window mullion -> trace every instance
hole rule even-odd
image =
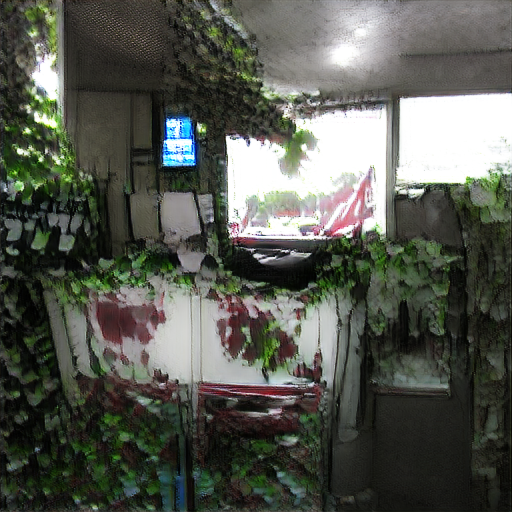
[[[386,234],[388,238],[393,239],[396,235],[395,195],[396,175],[396,171],[398,167],[399,147],[399,98],[395,97],[387,104],[387,130],[386,153]]]

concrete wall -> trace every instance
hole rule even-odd
[[[161,172],[154,144],[154,114],[163,105],[173,105],[172,98],[166,98],[146,92],[122,92],[66,90],[67,127],[76,149],[78,167],[95,176],[106,195],[106,209],[103,221],[110,238],[112,256],[124,254],[126,242],[143,239],[148,240],[159,240],[161,229],[159,214],[162,195],[167,191],[177,190],[181,191],[194,190],[202,195],[219,193],[225,171],[224,148],[224,134],[209,123],[206,141],[198,141],[198,165],[194,169],[184,172]]]
[[[448,247],[455,248],[462,248],[463,243],[460,223],[448,192],[440,188],[427,189],[419,198],[412,198],[402,195],[395,198],[396,230],[396,234],[399,239],[423,238],[429,240],[434,240]]]
[[[68,102],[68,118],[71,136],[75,144],[77,156],[77,166],[97,177],[106,188],[108,207],[108,219],[113,255],[124,253],[125,244],[130,238],[130,229],[137,235],[158,236],[158,213],[156,199],[156,170],[152,158],[152,108],[151,95],[147,93],[126,93],[73,91]],[[146,153],[141,157],[137,155],[141,153]]]

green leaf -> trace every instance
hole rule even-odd
[[[28,384],[40,378],[33,370],[28,370],[30,371],[25,374],[24,374],[21,380],[23,384]]]
[[[31,249],[39,251],[44,250],[48,242],[50,236],[50,232],[44,232],[39,228],[37,228],[35,234],[34,239],[31,245]]]
[[[42,386],[41,383],[38,383],[33,393],[25,389],[25,395],[30,405],[34,407],[38,405],[45,397],[45,394]]]
[[[35,346],[38,341],[46,335],[44,334],[38,334],[40,335],[36,335],[26,336],[23,339],[23,340],[25,344],[30,351],[33,352],[31,349]]]
[[[22,199],[22,203],[25,205],[31,205],[32,203],[32,197],[34,190],[33,186],[29,181],[25,186],[23,191],[21,195]]]
[[[129,498],[132,497],[140,492],[140,488],[137,485],[134,479],[125,479],[121,478],[124,488],[124,492],[125,496]]]
[[[146,487],[146,491],[149,495],[153,495],[159,492],[160,490],[160,483],[158,480],[154,480]]]
[[[20,240],[23,229],[23,225],[21,220],[15,219],[5,219],[4,222],[5,226],[8,230],[6,241],[15,241]]]
[[[449,290],[449,282],[447,279],[446,282],[436,283],[432,283],[432,288],[437,298],[438,297],[443,297],[447,295]]]
[[[13,472],[24,466],[28,464],[28,462],[29,462],[27,458],[16,458],[11,460],[7,466],[7,471],[9,472]]]
[[[483,224],[487,224],[495,222],[494,218],[491,214],[489,207],[484,207],[480,209],[480,219]]]
[[[132,268],[135,269],[140,269],[144,262],[145,262],[146,258],[147,257],[145,253],[142,253],[139,257],[132,262]]]
[[[40,453],[37,457],[38,462],[43,468],[47,468],[51,463],[52,462],[50,457],[48,454],[44,453]]]
[[[10,391],[6,391],[5,393],[5,397],[9,400],[18,399],[16,398],[20,397],[21,393],[19,390],[14,390]]]
[[[111,426],[116,425],[122,420],[122,416],[118,415],[113,415],[109,413],[106,413],[103,417],[103,421],[106,425]]]
[[[6,249],[6,251],[9,255],[14,256],[18,256],[20,253],[20,251],[12,246],[8,246]]]
[[[61,234],[60,236],[59,245],[59,251],[65,252],[69,252],[73,247],[75,242],[75,237],[72,235]]]
[[[135,436],[134,435],[133,433],[129,432],[125,432],[121,431],[120,433],[119,431],[119,439],[123,442],[127,442],[133,440]]]
[[[112,268],[115,262],[115,260],[109,260],[101,258],[100,259],[98,263],[98,264],[101,269],[106,270]]]
[[[14,417],[14,421],[18,424],[22,424],[26,421],[27,421],[29,417],[27,413],[23,410],[20,410]]]
[[[45,413],[45,430],[48,431],[54,430],[58,425],[59,427],[61,423],[60,416],[56,415],[52,417],[49,413]]]
[[[72,290],[75,295],[79,295],[82,291],[81,285],[80,283],[75,281],[71,281],[70,285]]]

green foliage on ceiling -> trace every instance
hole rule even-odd
[[[166,88],[174,97],[178,104],[183,104],[190,114],[202,122],[213,121],[227,132],[243,136],[267,138],[275,137],[286,141],[295,131],[294,123],[283,115],[283,111],[270,99],[264,93],[261,75],[261,65],[258,60],[256,50],[221,14],[217,13],[208,1],[198,2],[167,0],[165,3],[169,19],[173,58],[166,61],[164,73],[168,83]]]
[[[315,149],[317,144],[317,140],[311,132],[307,130],[298,130],[293,135],[289,141],[284,144],[285,153],[283,157],[279,159],[279,165],[282,173],[289,177],[296,177],[299,173],[301,162],[308,159],[306,151],[311,151]]]

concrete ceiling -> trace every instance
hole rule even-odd
[[[160,0],[64,0],[64,63],[65,85],[66,89],[108,90],[119,91],[159,89],[162,85],[164,62],[169,53],[168,38],[168,23],[163,4]]]
[[[512,59],[512,1],[413,0],[403,1],[287,0],[232,0],[232,7],[236,17],[250,33],[255,34],[260,58],[264,65],[265,79],[270,86],[283,91],[319,91],[344,93],[388,89],[395,91],[443,91],[465,89],[510,88]]]
[[[255,40],[264,69],[264,82],[281,93],[321,91],[341,96],[362,92],[432,93],[439,92],[510,90],[512,82],[512,0],[405,0],[401,1],[291,0],[216,0],[216,5],[230,4],[234,17]],[[160,0],[66,0],[65,16],[67,87],[94,90],[150,90],[161,87],[165,59],[169,57],[169,37],[165,12]]]

